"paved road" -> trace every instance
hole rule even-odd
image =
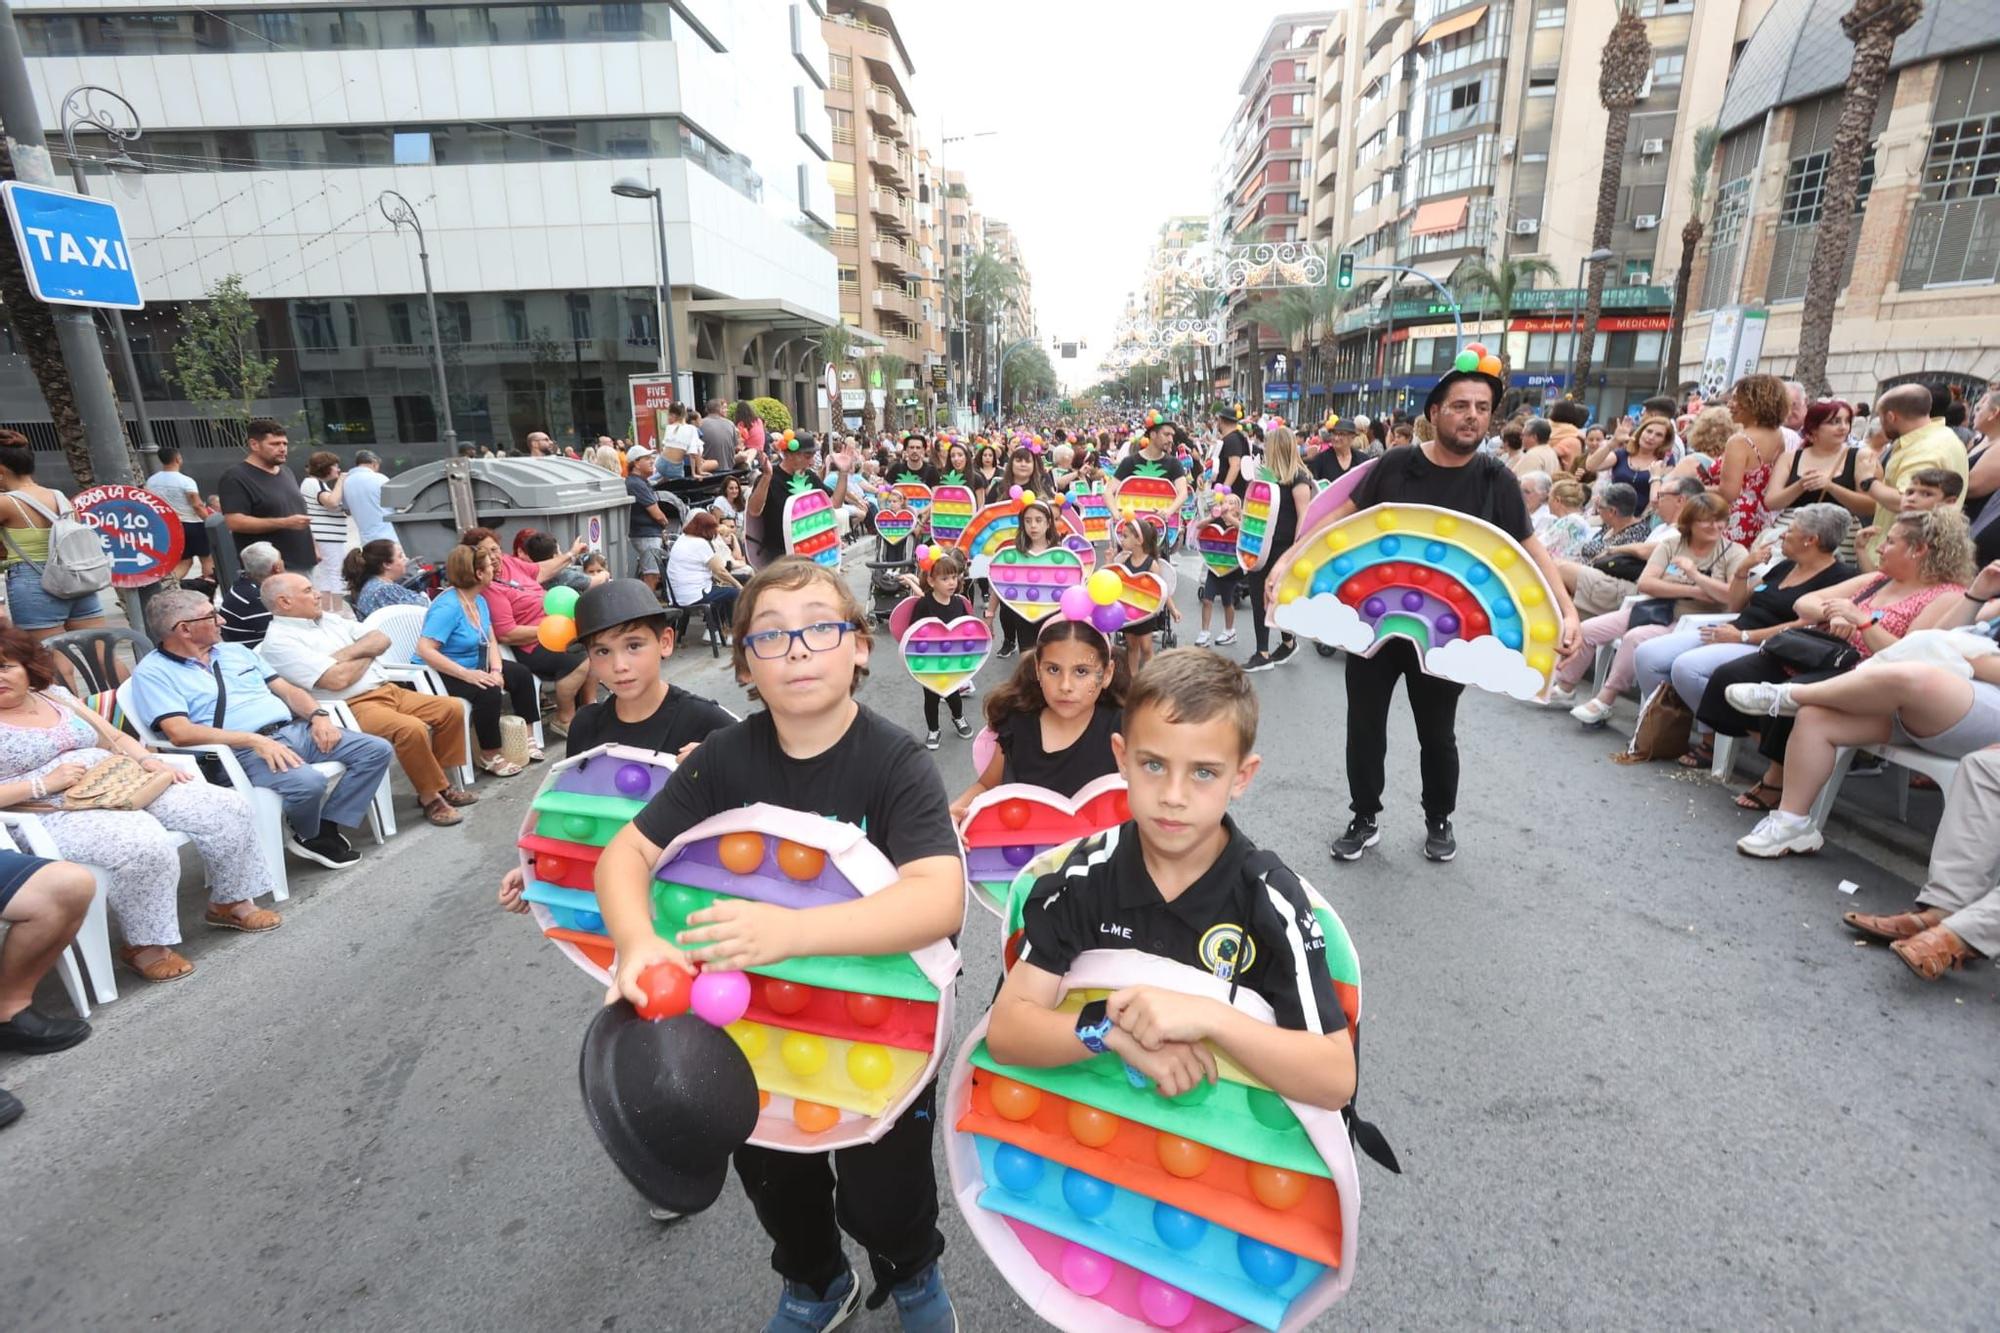
[[[1989,1327],[2000,1302],[2000,1100],[1994,1087],[2000,1013],[1992,967],[1924,987],[1880,948],[1858,948],[1837,923],[1842,907],[1901,904],[1916,868],[1869,843],[1771,867],[1740,861],[1730,843],[1748,824],[1713,787],[1668,768],[1618,769],[1604,759],[1613,741],[1501,699],[1467,697],[1460,860],[1442,868],[1421,861],[1412,728],[1397,718],[1382,854],[1335,867],[1323,847],[1344,813],[1339,666],[1310,654],[1258,680],[1265,703],[1264,773],[1240,812],[1244,825],[1323,887],[1356,935],[1368,983],[1364,1103],[1406,1163],[1400,1180],[1365,1164],[1359,1276],[1338,1317],[1346,1327]],[[23,1329],[739,1329],[759,1327],[774,1298],[762,1235],[733,1187],[711,1213],[671,1230],[654,1226],[596,1146],[576,1101],[576,1043],[597,999],[589,982],[491,899],[533,780],[496,784],[464,829],[406,835],[347,875],[301,874],[285,928],[265,938],[196,938],[197,976],[176,986],[128,991],[75,1052],[0,1067],[31,1113],[0,1138],[0,1324]],[[947,1272],[968,1330],[1029,1327],[1018,1304],[950,1217]],[[883,662],[864,697],[915,727],[917,687]],[[740,697],[699,650],[674,662],[677,680],[734,703]],[[969,976],[996,976],[995,934],[981,917],[967,934]],[[954,785],[970,771],[965,747],[948,735],[940,762]]]

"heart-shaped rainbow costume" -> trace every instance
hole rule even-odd
[[[1127,625],[1144,620],[1159,612],[1172,594],[1173,565],[1164,558],[1155,561],[1151,571],[1137,574],[1121,563],[1105,566],[1119,579],[1120,587],[1117,601],[1125,613]]]
[[[1171,544],[1180,530],[1181,516],[1173,481],[1166,476],[1162,464],[1154,462],[1142,462],[1135,472],[1117,483],[1111,501],[1113,511],[1120,520],[1150,517],[1159,523],[1167,544]]]
[[[1013,547],[1003,548],[990,558],[987,574],[995,596],[1004,604],[1031,623],[1038,623],[1058,610],[1058,604],[1064,592],[1083,583],[1087,572],[1085,563],[1074,551],[1058,546],[1038,553],[1025,553]]]
[[[933,493],[930,487],[918,480],[897,481],[893,488],[904,497],[909,508],[921,518],[929,512],[933,502]],[[912,476],[906,472],[903,476]]]
[[[1242,572],[1237,553],[1236,531],[1218,522],[1206,522],[1196,528],[1196,543],[1206,568],[1220,579]]]
[[[1070,845],[1077,839],[1124,822],[1129,816],[1125,780],[1115,772],[1091,781],[1071,797],[1032,784],[1012,783],[989,789],[974,799],[958,829],[974,898],[989,910],[1005,918],[1009,890],[1024,868],[1052,847]]]
[[[918,518],[913,510],[905,509],[878,511],[874,521],[877,533],[886,543],[899,544],[908,538],[915,528]]]
[[[976,616],[961,616],[948,624],[932,617],[914,622],[900,637],[899,646],[907,669],[922,687],[942,697],[954,693],[976,674],[993,652],[992,632],[983,619]]]
[[[973,492],[963,484],[942,483],[933,489],[930,510],[931,536],[934,541],[943,544],[956,544],[971,521],[978,508]]]

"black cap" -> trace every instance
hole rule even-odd
[[[1239,422],[1240,418],[1233,407],[1225,405],[1217,408],[1213,414],[1214,419],[1234,423]]]
[[[622,624],[665,615],[665,610],[654,593],[639,579],[620,578],[608,580],[584,592],[577,600],[573,613],[577,639],[584,640],[601,631]]]
[[[1443,376],[1430,391],[1425,402],[1426,413],[1441,403],[1449,387],[1459,381],[1474,380],[1485,383],[1492,389],[1494,410],[1498,410],[1504,387],[1498,376],[1476,371],[1465,372],[1454,369]]]
[[[643,1019],[629,1002],[623,1000],[599,1010],[587,1030],[580,1055],[580,1082],[587,1115],[606,1152],[637,1190],[653,1204],[685,1215],[711,1206],[725,1185],[732,1153],[753,1134],[760,1110],[756,1080],[746,1057],[729,1034],[691,1013],[656,1022]]]

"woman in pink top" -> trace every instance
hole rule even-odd
[[[1771,375],[1748,375],[1739,380],[1730,395],[1729,408],[1739,428],[1729,439],[1718,463],[1712,488],[1730,507],[1727,537],[1748,548],[1770,520],[1764,497],[1776,464],[1786,450],[1780,428],[1790,410],[1790,398],[1783,381]]]
[[[581,535],[570,548],[541,563],[504,553],[497,533],[486,527],[467,528],[459,543],[491,556],[498,571],[485,595],[495,636],[538,679],[556,683],[555,717],[545,727],[551,736],[566,737],[579,694],[587,678],[587,663],[579,645],[573,644],[565,651],[553,651],[539,641],[539,626],[546,617],[544,581],[552,578],[587,549]]]

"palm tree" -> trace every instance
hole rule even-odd
[[[1619,15],[1601,52],[1599,98],[1608,114],[1607,135],[1602,163],[1591,249],[1609,249],[1614,226],[1632,110],[1646,87],[1653,53],[1645,23],[1638,16],[1634,0],[1619,0]],[[1580,395],[1592,365],[1592,352],[1602,308],[1604,264],[1588,264],[1586,290],[1571,385],[1572,395]]]
[[[817,337],[817,349],[824,362],[837,371],[851,360],[854,343],[851,329],[843,323],[835,323],[820,330]],[[829,404],[829,418],[833,426],[838,427],[844,415],[837,394]]]
[[[985,387],[991,383],[994,358],[999,350],[992,345],[992,330],[1005,324],[1007,316],[1017,311],[1024,279],[1020,271],[990,244],[969,258],[963,277],[963,301],[967,324],[979,332],[976,372],[969,377],[972,384]]]
[[[1924,9],[1922,0],[1857,0],[1841,20],[1842,30],[1853,45],[1854,53],[1826,173],[1817,233],[1804,296],[1796,376],[1815,397],[1829,393],[1826,367],[1835,305],[1843,279],[1854,212],[1848,201],[1855,198],[1863,156],[1873,154],[1873,126],[1897,38],[1913,25]]]
[[[885,352],[877,358],[876,365],[882,377],[884,390],[883,431],[890,431],[894,429],[893,421],[897,380],[903,377],[908,367],[906,359],[898,355]]]
[[[1697,129],[1692,138],[1692,158],[1689,188],[1689,218],[1682,231],[1682,251],[1675,282],[1668,348],[1662,365],[1663,376],[1674,375],[1674,388],[1678,388],[1678,373],[1694,258],[1705,229],[1703,214],[1709,180],[1721,135],[1718,125],[1711,124]]]
[[[1503,328],[1510,316],[1517,292],[1532,289],[1539,279],[1558,280],[1561,275],[1549,261],[1538,258],[1501,259],[1493,262],[1475,258],[1462,261],[1454,278],[1461,301],[1468,295],[1481,294],[1490,297]],[[1506,384],[1510,366],[1505,351],[1504,333],[1489,350],[1502,362],[1501,381]]]

